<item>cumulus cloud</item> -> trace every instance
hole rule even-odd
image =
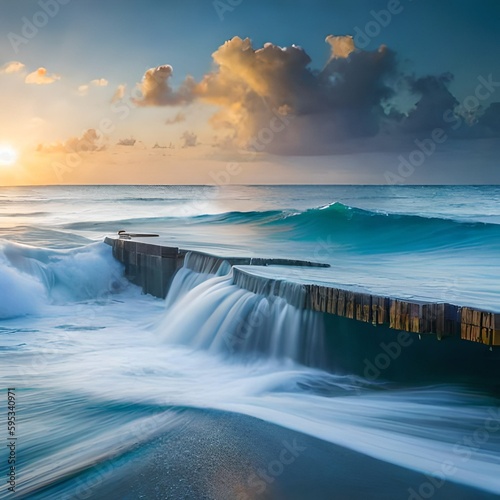
[[[353,37],[348,35],[346,36],[336,36],[330,35],[326,37],[325,41],[330,44],[331,48],[331,53],[330,60],[336,58],[345,58],[349,56],[356,49]]]
[[[402,125],[404,131],[412,133],[424,132],[436,128],[441,128],[446,129],[450,127],[450,120],[446,120],[447,113],[452,113],[459,104],[457,100],[451,93],[448,88],[453,79],[453,75],[447,73],[437,76],[430,75],[416,79],[408,78],[409,88],[412,93],[420,97],[416,105]]]
[[[383,101],[391,96],[392,92],[389,82],[396,72],[396,55],[385,46],[374,52],[356,51],[352,37],[348,36],[335,37],[329,36],[327,40],[331,47],[331,56],[322,71],[313,71],[309,66],[312,60],[302,48],[294,45],[283,48],[267,42],[261,49],[254,49],[249,39],[234,38],[223,45],[212,56],[217,69],[205,76],[195,90],[198,97],[221,108],[211,121],[215,127],[233,129],[235,142],[241,146],[258,144],[270,152],[299,153],[331,149],[335,142],[351,138],[375,135],[378,131],[380,117],[384,114]]]
[[[186,119],[185,113],[179,112],[173,117],[172,118],[168,118],[165,122],[166,125],[169,125],[184,122]]]
[[[210,119],[211,125],[220,132],[225,147],[241,147],[281,154],[325,154],[343,151],[355,143],[357,148],[362,140],[367,147],[388,148],[417,135],[438,127],[448,130],[453,121],[446,114],[455,113],[458,103],[449,89],[453,76],[447,73],[436,76],[417,77],[401,74],[396,53],[384,45],[373,51],[358,50],[352,36],[329,36],[325,39],[330,48],[330,55],[321,71],[311,68],[312,61],[304,49],[294,44],[286,48],[267,42],[262,48],[254,48],[250,39],[235,37],[223,44],[212,54],[213,69],[197,82],[188,76],[177,89],[171,87],[172,66],[166,65],[148,70],[144,76],[141,87],[143,98],[135,103],[144,106],[170,106],[187,105],[195,100],[215,106],[218,110]],[[403,90],[416,105],[405,113],[398,108],[398,94]],[[494,119],[486,117],[484,123],[494,120],[488,129],[494,130],[496,126]]]
[[[25,83],[28,84],[44,85],[51,84],[61,79],[60,75],[54,74],[49,74],[46,68],[40,67],[35,71],[31,73],[26,76]]]
[[[193,99],[193,90],[195,83],[191,77],[187,77],[178,90],[174,91],[168,83],[173,73],[172,65],[164,65],[158,67],[149,69],[145,74],[140,85],[140,89],[142,93],[142,98],[132,100],[137,106],[163,106],[182,105],[190,103]]]
[[[22,71],[25,69],[25,65],[22,63],[18,61],[13,61],[6,63],[0,67],[0,74],[5,73],[3,74],[8,74],[17,73]]]
[[[126,85],[122,84],[120,84],[115,91],[115,92],[112,98],[112,103],[114,103],[120,101],[125,97],[126,89]]]
[[[197,135],[192,132],[186,131],[185,131],[181,137],[181,140],[183,140],[183,144],[182,146],[183,148],[196,147],[198,143],[197,140]]]
[[[168,65],[149,70],[144,77],[142,85],[143,100],[138,104],[147,105],[173,105],[186,104],[195,99],[217,106],[220,110],[210,119],[213,126],[230,132],[229,136],[236,146],[248,146],[260,139],[267,143],[270,132],[273,136],[272,144],[266,144],[267,150],[273,151],[316,149],[346,138],[376,134],[378,130],[378,119],[383,113],[382,101],[391,96],[391,90],[386,82],[396,70],[395,54],[384,46],[373,52],[356,51],[352,36],[329,36],[326,41],[331,45],[331,56],[322,71],[313,71],[309,66],[312,60],[300,46],[280,47],[269,42],[259,49],[254,48],[250,40],[236,37],[226,42],[213,53],[214,70],[206,74],[198,84],[188,77],[176,91],[168,84],[173,69]],[[279,134],[273,132],[272,128],[281,130]]]
[[[39,144],[37,148],[37,152],[50,153],[73,153],[84,152],[101,151],[105,149],[105,147],[102,143],[102,138],[95,129],[88,129],[79,137],[71,137],[65,141],[52,144]]]

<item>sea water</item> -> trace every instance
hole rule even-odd
[[[255,294],[232,285],[230,266],[223,266],[216,275],[181,269],[175,278],[166,302],[146,295],[124,279],[122,267],[101,240],[119,230],[159,232],[162,243],[229,256],[289,257],[328,263],[331,268],[301,269],[274,266],[251,271],[299,282],[326,282],[363,290],[470,305],[500,311],[500,187],[233,186],[70,186],[0,188],[0,374],[2,388],[16,388],[19,439],[16,481],[17,494],[47,498],[79,498],[71,480],[95,465],[125,460],[128,453],[174,425],[178,409],[223,410],[257,418],[346,447],[369,456],[419,472],[437,473],[444,463],[452,463],[454,472],[447,479],[500,495],[500,406],[495,396],[452,384],[406,386],[325,368],[324,343],[328,335],[321,314],[299,310],[282,299]],[[8,483],[1,481],[0,496],[7,495]],[[474,439],[481,430],[481,442]]]

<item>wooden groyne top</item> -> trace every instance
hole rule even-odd
[[[298,283],[253,274],[247,270],[233,267],[233,283],[242,288],[265,295],[282,297],[296,307],[339,316],[419,334],[435,334],[439,339],[449,336],[458,337],[464,340],[477,342],[490,346],[500,346],[500,313],[482,310],[440,302],[417,301],[347,290],[327,285]],[[183,265],[188,252],[190,256],[186,263],[193,271],[214,274],[226,263],[232,266],[258,266],[279,265],[309,267],[329,267],[329,265],[301,260],[225,257],[133,240],[106,237],[105,242],[112,247],[115,258],[124,264],[126,278],[142,287],[143,291],[164,299],[174,274]]]

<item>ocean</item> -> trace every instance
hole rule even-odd
[[[465,377],[427,374],[429,350],[448,351],[446,364],[462,358],[465,342],[450,343],[411,338],[416,347],[403,358],[413,365],[411,378],[403,364],[371,378],[362,369],[380,350],[381,340],[390,341],[390,331],[377,335],[349,320],[333,325],[320,313],[299,310],[284,301],[241,290],[231,283],[231,265],[223,266],[216,275],[180,268],[165,301],[148,295],[127,281],[104,238],[122,231],[159,233],[154,242],[226,256],[291,258],[326,263],[329,268],[253,267],[251,272],[301,283],[324,283],[396,297],[447,302],[500,312],[500,186],[50,186],[44,187],[0,187],[0,378],[4,396],[0,414],[7,417],[9,388],[15,395],[15,498],[184,498],[231,499],[498,498],[500,494],[500,393],[496,378],[485,383]],[[9,445],[1,458],[0,498],[10,498]],[[473,344],[469,355],[496,365],[500,362],[497,350]],[[229,341],[242,321],[250,326],[235,348]],[[4,425],[4,442],[11,443]]]

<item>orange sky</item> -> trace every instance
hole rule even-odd
[[[171,2],[155,3],[153,11],[138,1],[135,9],[123,9],[122,19],[111,27],[107,19],[116,7],[115,2],[60,2],[55,14],[40,13],[39,1],[14,2],[1,13],[0,24],[9,41],[0,46],[0,185],[37,184],[232,184],[345,183],[382,184],[499,183],[500,175],[497,165],[500,131],[500,75],[495,51],[478,51],[479,38],[462,32],[464,22],[493,47],[498,38],[494,8],[453,9],[454,3],[444,1],[441,10],[428,0],[398,8],[392,15],[394,20],[372,37],[360,36],[375,0],[354,8],[323,1],[314,12],[305,4],[295,9],[245,2],[221,16],[208,1],[195,12],[182,2],[174,9]],[[436,29],[438,17],[457,35],[451,43],[448,31]],[[45,26],[26,28],[27,21],[46,18]],[[304,26],[305,13],[314,21]],[[420,39],[428,30],[436,36]]]

